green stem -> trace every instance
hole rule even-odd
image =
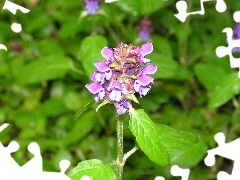
[[[187,20],[186,18],[186,21],[183,26],[184,31],[183,36],[180,37],[179,42],[179,60],[182,65],[184,68],[188,68],[189,64],[188,55],[188,42],[189,36],[190,20],[191,16],[188,16]],[[191,87],[189,83],[185,83],[185,86],[184,84],[187,93],[185,94],[187,94],[184,100],[181,101],[182,106],[185,112],[189,112],[190,107],[189,107],[191,99],[190,95],[191,93]],[[188,11],[191,11],[193,4],[193,0],[189,0],[188,3]]]
[[[140,148],[138,147],[137,145],[133,147],[130,151],[123,155],[125,156],[123,158],[124,164],[128,158]]]
[[[123,160],[123,117],[122,115],[118,115],[117,118],[116,130],[117,132],[117,159],[116,161],[117,165],[117,169],[116,173],[117,177],[117,180],[122,180],[123,168],[124,163]]]

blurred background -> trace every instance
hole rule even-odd
[[[224,132],[227,141],[231,141],[239,137],[240,133],[239,101],[240,83],[237,73],[239,69],[230,69],[229,57],[217,58],[215,51],[218,46],[227,46],[226,34],[221,31],[228,26],[233,29],[237,26],[233,19],[233,12],[240,10],[240,1],[226,0],[227,10],[220,14],[215,9],[216,1],[204,2],[205,14],[189,16],[183,24],[173,15],[178,13],[175,0],[130,0],[121,0],[111,3],[98,0],[96,12],[89,12],[84,1],[78,0],[17,0],[11,1],[30,10],[26,15],[17,10],[16,16],[6,10],[1,11],[0,18],[0,44],[5,44],[9,51],[0,50],[0,124],[6,122],[11,124],[0,135],[0,141],[6,146],[14,139],[20,144],[21,149],[12,155],[21,166],[33,157],[27,152],[27,147],[30,142],[35,141],[40,145],[43,158],[43,170],[48,171],[59,171],[59,160],[68,158],[71,162],[70,169],[82,160],[91,159],[99,159],[109,164],[116,159],[116,138],[115,123],[116,113],[113,106],[107,105],[95,112],[96,104],[75,120],[75,114],[88,103],[93,101],[93,97],[85,87],[90,81],[90,75],[95,69],[92,63],[103,59],[100,52],[104,46],[115,48],[120,42],[140,45],[148,41],[153,43],[154,51],[147,57],[159,68],[155,76],[155,83],[150,92],[145,98],[139,99],[140,105],[134,104],[134,108],[143,108],[155,123],[167,124],[177,129],[198,133],[200,139],[199,143],[188,149],[177,152],[171,159],[171,164],[177,164],[182,167],[191,169],[189,180],[197,179],[216,179],[217,172],[221,170],[231,173],[233,162],[219,157],[214,167],[208,168],[203,162],[207,150],[217,146],[213,137],[218,132]],[[160,175],[170,180],[179,178],[170,176],[170,167],[161,167],[153,163],[139,150],[129,158],[124,168],[124,179],[128,180],[152,179]],[[126,115],[124,134],[124,151],[126,152],[134,146],[135,140],[128,128],[128,116]],[[201,10],[200,0],[188,0],[188,12]],[[21,23],[23,30],[19,33],[15,33],[10,29],[13,22]],[[239,53],[235,52],[233,57],[239,57]]]

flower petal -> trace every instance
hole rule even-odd
[[[152,76],[143,75],[139,77],[135,82],[139,83],[140,85],[145,86],[150,85],[148,84],[153,83],[154,78],[150,77]]]
[[[110,100],[115,101],[120,101],[122,99],[122,95],[120,91],[113,90],[110,94],[109,96]]]
[[[142,73],[145,74],[154,74],[157,70],[157,66],[151,65],[150,64],[148,65],[144,68],[142,69]]]
[[[142,45],[140,51],[141,55],[144,56],[151,53],[153,51],[153,47],[152,43],[146,43]]]
[[[142,86],[139,88],[139,93],[141,98],[143,94],[144,97],[147,93],[148,93],[151,88],[150,86]]]
[[[102,61],[98,61],[100,62],[95,62],[94,64],[98,71],[99,70],[101,72],[105,72],[109,70],[110,69],[106,63]]]
[[[240,24],[238,24],[235,29],[234,32],[234,33],[236,36],[238,40],[240,37]]]
[[[118,114],[124,114],[129,107],[130,107],[130,103],[126,100],[121,100],[123,101],[120,101],[115,104],[117,111]]]
[[[150,33],[149,30],[143,29],[141,30],[140,30],[138,34],[141,40],[145,42],[148,41],[149,37],[150,37]]]
[[[110,91],[111,90],[115,90],[122,91],[123,87],[121,83],[118,81],[114,81],[113,83],[109,85],[108,90]]]
[[[85,86],[92,94],[96,94],[100,92],[103,88],[99,83],[95,82],[87,84]]]
[[[86,2],[86,6],[85,7],[87,10],[89,14],[96,14],[96,12],[99,8],[99,5],[97,0],[87,0]]]
[[[112,61],[113,57],[113,50],[107,47],[104,47],[101,52],[102,56],[108,60],[108,61]]]

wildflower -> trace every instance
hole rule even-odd
[[[102,100],[106,100],[115,105],[118,114],[124,114],[129,107],[131,106],[130,101],[135,99],[133,97],[136,92],[139,93],[140,97],[144,96],[148,93],[150,89],[153,84],[154,79],[150,76],[155,73],[157,69],[157,67],[151,64],[149,59],[145,58],[146,55],[152,52],[153,48],[152,43],[146,43],[140,47],[129,44],[120,43],[116,48],[112,48],[104,47],[101,52],[102,56],[107,60],[94,63],[96,70],[91,75],[91,79],[93,82],[88,84],[85,86],[93,95],[96,102]]]
[[[235,29],[234,32],[232,39],[233,40],[240,40],[240,24],[238,24]],[[240,52],[240,47],[234,47],[232,51],[233,52]]]
[[[99,0],[85,0],[84,2],[84,6],[88,13],[93,15],[96,14],[96,13],[100,6],[100,4]]]
[[[147,18],[145,18],[141,20],[138,25],[138,34],[141,40],[145,42],[147,42],[149,40],[151,31],[153,30],[153,26],[151,21]]]

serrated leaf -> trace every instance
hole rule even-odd
[[[142,109],[138,110],[131,108],[129,112],[130,112],[130,117],[129,126],[130,130],[135,137],[138,144],[142,151],[148,156],[150,160],[160,165],[169,165],[169,161],[170,162],[168,153],[164,145],[162,144],[157,131],[156,126],[154,123],[149,117]]]
[[[240,93],[240,80],[237,74],[237,73],[234,72],[226,76],[219,85],[215,88],[209,101],[208,107],[209,109],[213,109],[218,107],[224,104],[234,97],[236,95]]]
[[[17,76],[17,81],[21,83],[31,83],[42,82],[40,81],[55,79],[64,75],[68,72],[67,71],[71,69],[73,65],[71,59],[67,57],[63,56],[53,55],[49,55],[51,56],[42,57],[33,62],[30,63],[24,67],[23,68],[21,72],[20,70],[18,77]]]
[[[101,54],[101,50],[107,45],[107,41],[105,37],[101,36],[97,35],[99,36],[89,36],[84,39],[81,44],[80,49],[80,54],[82,61],[81,61],[86,72],[89,77],[91,73],[96,70],[95,65],[94,67],[93,63],[99,61],[103,61],[104,59]]]
[[[199,140],[198,136],[194,133],[189,132],[185,131],[178,130],[166,125],[160,124],[156,124],[156,126],[161,142],[166,148],[169,153],[175,152],[178,151],[183,150],[192,146],[198,142]]]
[[[115,180],[116,178],[116,176],[114,172],[110,166],[105,164],[101,161],[96,159],[91,159],[93,160],[88,160],[80,162],[77,166],[70,171],[68,175],[72,180],[79,180],[84,176],[88,176],[93,180]]]

